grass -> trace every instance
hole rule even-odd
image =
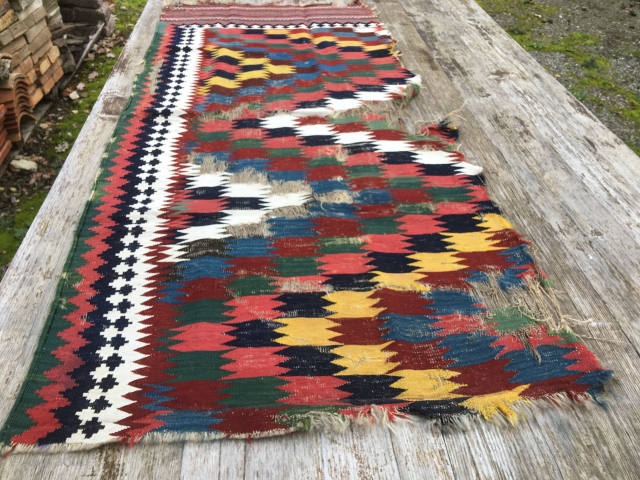
[[[128,38],[147,1],[145,0],[116,0],[114,11],[116,17],[116,38],[123,38],[121,43],[110,48],[110,52],[94,53],[94,58],[85,60],[69,86],[75,87],[79,82],[85,85],[81,98],[75,101],[59,99],[50,110],[43,122],[51,125],[43,139],[43,144],[39,146],[29,145],[25,146],[24,152],[37,150],[39,155],[43,157],[38,166],[39,174],[35,175],[25,172],[16,173],[9,178],[7,174],[0,178],[0,186],[3,203],[0,212],[0,278],[4,273],[5,267],[12,259],[46,197],[50,187],[58,173],[100,94],[123,48],[124,39]]]
[[[617,80],[612,69],[610,59],[600,54],[601,40],[597,36],[581,32],[573,32],[559,39],[555,39],[540,32],[541,24],[553,22],[562,11],[557,7],[547,7],[533,0],[478,0],[479,5],[492,16],[509,15],[514,23],[505,30],[526,50],[559,53],[575,61],[577,68],[575,72],[564,76],[563,83],[574,96],[589,107],[608,111],[613,117],[630,126],[636,131],[640,131],[640,97],[634,92],[624,88]],[[627,142],[628,146],[640,156],[640,144]],[[631,50],[624,53],[640,57],[640,50]],[[615,98],[616,102],[607,100],[608,98]]]

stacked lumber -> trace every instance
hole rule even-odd
[[[1,166],[8,154],[12,147],[12,142],[8,138],[8,132],[4,125],[5,118],[7,111],[6,107],[2,104],[0,104],[0,164]]]
[[[30,103],[32,108],[36,106],[44,96],[52,90],[56,83],[63,75],[62,65],[60,61],[60,51],[52,42],[52,38],[47,19],[47,12],[41,0],[11,0],[0,0],[0,53],[12,56],[11,67],[12,73],[22,74],[26,83]]]
[[[28,82],[25,75],[18,73],[12,73],[8,79],[0,82],[0,103],[6,110],[3,121],[3,125],[7,132],[7,138],[13,142],[19,142],[21,139],[21,123],[24,117],[35,120],[30,92],[31,86]]]
[[[80,52],[87,38],[99,29],[105,35],[114,29],[115,19],[104,0],[0,0],[0,102],[6,109],[3,119],[7,132],[7,138],[13,142],[20,141],[20,122],[25,115],[31,117],[35,108],[45,95],[49,94],[65,73],[76,71],[76,61],[68,43],[70,38],[78,47]],[[0,154],[5,146],[0,143]],[[63,25],[63,21],[72,23]]]

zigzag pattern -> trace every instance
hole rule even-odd
[[[385,114],[359,108],[365,102],[403,102],[416,91],[419,79],[399,65],[387,33],[365,13],[361,23],[247,26],[184,25],[184,16],[163,24],[154,47],[157,80],[145,82],[121,128],[118,151],[106,161],[98,197],[91,203],[68,274],[74,288],[63,288],[59,305],[73,305],[72,310],[54,309],[44,348],[35,361],[24,392],[4,427],[2,442],[25,444],[96,444],[113,441],[135,442],[147,433],[210,433],[215,436],[272,435],[304,428],[307,413],[366,415],[371,405],[438,418],[467,414],[515,416],[511,407],[517,401],[564,393],[574,398],[598,394],[610,375],[572,334],[552,331],[530,311],[501,301],[490,308],[476,293],[493,280],[507,293],[522,292],[540,275],[522,239],[486,195],[479,169],[453,148],[454,134],[442,126],[431,126],[414,135],[395,127]]]

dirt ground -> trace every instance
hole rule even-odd
[[[488,13],[542,65],[578,99],[631,148],[640,156],[640,0],[476,0]]]
[[[640,155],[640,0],[477,0],[482,7],[517,41],[615,133],[636,152]],[[146,0],[118,0],[111,6],[118,19],[118,32],[97,46],[66,92],[53,106],[21,153],[22,157],[36,162],[38,170],[34,172],[9,168],[0,178],[0,279],[6,270],[51,186],[121,50],[123,45]],[[68,95],[73,90],[80,95],[76,100],[70,100]]]

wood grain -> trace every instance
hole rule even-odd
[[[576,318],[591,319],[587,324],[575,327],[606,366],[618,372],[626,391],[617,390],[616,402],[626,403],[629,417],[637,420],[637,336],[631,319],[635,318],[638,281],[632,273],[637,270],[637,223],[625,216],[630,204],[616,206],[611,197],[627,202],[639,197],[637,182],[603,176],[602,164],[622,162],[636,166],[639,158],[599,123],[557,83],[472,2],[428,2],[408,0],[398,10],[396,2],[379,2],[378,7],[396,37],[403,37],[405,64],[423,77],[423,88],[415,103],[424,118],[436,118],[464,104],[461,144],[469,160],[485,167],[490,196],[502,206],[506,216],[537,245],[536,260],[566,294],[563,298],[563,309]],[[451,459],[467,456],[467,461],[453,467],[457,477],[469,472],[470,459],[482,459],[472,477],[488,478],[536,475],[535,464],[519,461],[515,472],[505,458],[494,458],[496,453],[506,451],[515,458],[538,448],[537,458],[545,458],[548,476],[632,478],[638,466],[631,451],[617,437],[622,432],[633,437],[638,433],[634,424],[618,414],[604,420],[605,412],[600,410],[587,414],[564,411],[561,415],[536,415],[529,428],[519,429],[517,436],[506,443],[507,433],[491,439],[489,427],[479,431],[484,441],[475,443],[470,435],[447,437],[447,449]],[[587,149],[582,137],[588,132],[593,143],[616,151],[597,155]],[[617,448],[587,449],[578,447],[582,444],[615,444]]]
[[[169,479],[298,478],[357,479],[502,478],[637,478],[640,467],[637,451],[640,434],[640,330],[636,319],[640,317],[640,211],[640,159],[598,121],[471,0],[379,0],[371,3],[398,41],[405,66],[422,76],[423,88],[410,107],[407,120],[436,121],[462,106],[460,150],[474,163],[484,166],[489,192],[516,228],[534,242],[536,259],[562,293],[562,308],[572,317],[585,320],[574,327],[606,367],[613,369],[619,377],[608,409],[592,405],[558,409],[537,403],[518,428],[497,426],[487,422],[474,422],[469,428],[444,431],[424,421],[396,426],[395,434],[380,427],[355,429],[343,434],[313,434],[245,441],[107,447],[83,453],[12,455],[0,464],[0,478],[146,478]],[[97,172],[99,158],[130,95],[133,79],[151,39],[160,11],[160,1],[152,0],[148,5],[64,167],[0,286],[0,396],[0,423],[4,421],[25,375],[72,240],[72,235]]]

